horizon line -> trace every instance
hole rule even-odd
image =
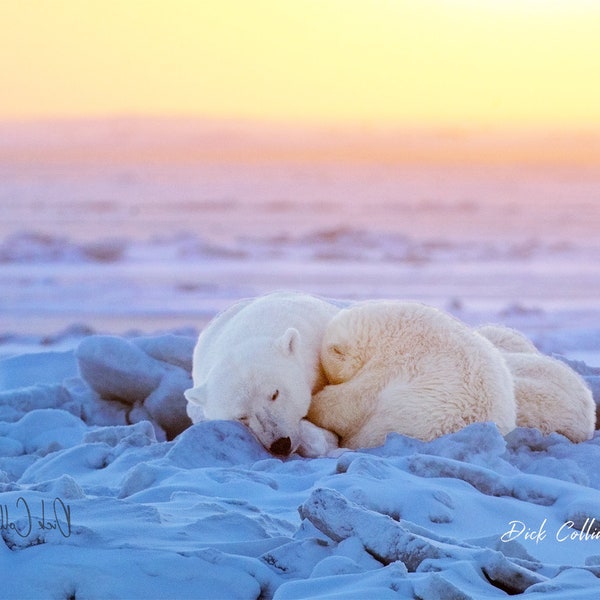
[[[266,117],[235,115],[213,115],[197,113],[173,113],[151,112],[147,113],[120,111],[119,112],[39,115],[0,115],[0,125],[36,125],[69,123],[152,122],[161,123],[191,122],[202,124],[244,125],[250,127],[262,127],[268,129],[300,129],[369,130],[378,130],[427,132],[446,131],[452,132],[499,133],[505,132],[510,133],[539,133],[556,132],[593,134],[600,131],[600,121],[561,120],[557,121],[499,120],[432,120],[344,118],[322,118]]]

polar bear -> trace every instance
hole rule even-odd
[[[507,327],[492,325],[487,325],[475,330],[481,335],[487,338],[501,350],[514,379],[518,426],[537,428],[546,434],[558,432],[575,442],[585,441],[593,436],[596,422],[596,407],[591,391],[580,376],[563,362],[540,353],[530,341],[520,333]]]
[[[185,392],[188,413],[193,423],[208,419],[238,420],[247,425],[262,444],[274,454],[285,456],[297,450],[306,455],[315,456],[325,454],[337,446],[337,437],[330,432],[322,431],[304,418],[308,412],[312,394],[320,390],[326,383],[319,359],[321,341],[327,323],[340,309],[331,303],[313,296],[290,292],[277,292],[262,297],[241,301],[220,314],[201,332],[193,353],[193,387]]]
[[[348,448],[371,447],[382,444],[388,433],[396,432],[424,440],[430,440],[444,434],[454,432],[473,422],[493,420],[504,434],[515,428],[516,411],[512,378],[499,350],[485,338],[476,334],[466,325],[442,311],[416,302],[394,301],[366,301],[342,310],[332,318],[325,332],[321,352],[322,365],[331,384],[313,396],[308,418],[317,425],[335,432],[340,438],[340,445]]]
[[[490,341],[499,349],[504,352],[519,353],[530,353],[537,354],[538,350],[530,340],[521,333],[516,330],[504,326],[494,325],[483,325],[476,329],[477,333],[484,336]]]

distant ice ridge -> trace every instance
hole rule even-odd
[[[7,597],[163,598],[176,591],[180,598],[424,598],[485,600],[523,593],[546,600],[583,599],[600,595],[600,436],[576,445],[556,433],[546,437],[532,429],[517,429],[503,438],[493,424],[479,423],[429,443],[393,434],[381,448],[345,453],[337,458],[279,460],[270,456],[241,423],[217,421],[190,426],[177,418],[183,387],[188,384],[193,336],[167,335],[135,338],[89,335],[72,351],[47,351],[0,360],[0,483],[1,501],[0,560],[7,567],[2,593]],[[586,377],[596,377],[599,369],[580,363],[571,364]]]
[[[124,261],[189,261],[201,259],[262,260],[282,260],[295,259],[321,261],[349,260],[363,262],[388,261],[412,264],[442,261],[522,261],[544,258],[570,258],[581,254],[591,260],[600,256],[600,246],[544,241],[533,239],[522,241],[483,241],[419,240],[403,234],[373,231],[341,227],[317,230],[296,236],[285,234],[258,237],[242,236],[228,243],[212,241],[200,235],[184,232],[166,237],[154,236],[144,242],[115,238],[109,238],[86,242],[77,242],[64,237],[26,231],[9,235],[0,242],[0,263],[65,263],[81,261],[85,262],[112,263]]]
[[[29,232],[23,232],[7,236],[0,244],[0,263],[34,263],[87,261],[108,263],[118,261],[123,258],[127,244],[122,240],[110,239],[87,243],[74,243],[67,238],[45,234]]]

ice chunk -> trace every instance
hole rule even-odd
[[[6,430],[1,427],[2,423],[0,426],[0,435],[3,437],[0,437],[0,457],[12,457],[21,455],[25,452],[23,444],[17,440],[9,437],[4,437],[6,434]]]
[[[167,334],[159,336],[155,336],[141,337],[133,339],[133,343],[153,358],[181,368],[190,373],[192,369],[192,360],[194,347],[196,343],[196,338],[180,335]]]
[[[340,541],[356,536],[372,556],[387,565],[397,561],[403,562],[409,572],[415,572],[426,562],[428,569],[440,570],[435,565],[444,565],[448,558],[452,561],[475,561],[485,576],[494,586],[510,593],[522,592],[530,586],[545,580],[545,578],[507,559],[502,553],[489,550],[482,550],[457,542],[441,541],[414,533],[400,521],[396,521],[387,516],[368,510],[350,502],[339,493],[333,490],[320,488],[314,491],[309,498],[299,509],[301,517],[309,519],[316,527],[334,541]]]
[[[349,573],[326,577],[313,577],[305,580],[299,579],[286,582],[278,588],[272,600],[303,600],[309,598],[313,600],[351,599],[356,600],[372,599],[383,600],[396,600],[406,598],[415,598],[411,581],[408,579],[406,569],[401,563],[395,563],[370,572]],[[434,597],[423,596],[424,600],[429,600]]]
[[[577,499],[569,504],[566,508],[564,522],[566,524],[559,538],[566,539],[572,534],[575,534],[579,540],[594,540],[600,538],[600,510],[599,506],[600,496],[598,492],[593,493],[590,491],[585,497]]]
[[[437,600],[474,600],[474,597],[462,591],[441,575],[433,572],[429,577],[417,579],[414,583],[414,588],[415,598]]]
[[[421,453],[432,454],[466,462],[488,466],[494,465],[497,469],[503,463],[497,459],[506,452],[506,441],[494,423],[484,422],[482,423],[474,423],[452,434],[442,436],[427,443]]]
[[[12,425],[11,437],[21,442],[26,453],[35,453],[44,455],[57,450],[74,446],[80,443],[85,431],[85,426],[81,420],[68,412],[61,410],[45,409],[41,410],[35,410],[27,414],[16,423]]]
[[[4,392],[0,392],[0,419],[4,421],[15,422],[28,413],[37,409],[48,409],[55,408],[65,410],[77,416],[81,414],[81,405],[77,400],[73,399],[66,389],[62,386],[54,384],[38,385]]]
[[[137,465],[127,473],[121,485],[121,491],[118,497],[122,499],[130,496],[142,490],[144,490],[152,486],[157,481],[157,468],[151,465],[141,463]]]
[[[546,581],[546,578],[514,563],[501,553],[490,550],[484,550],[478,557],[478,562],[482,571],[486,577],[492,584],[510,595],[515,595],[523,592],[533,585]]]
[[[254,437],[249,430],[240,423],[232,421],[206,421],[195,425],[186,430],[175,440],[174,445],[166,457],[174,464],[183,468],[194,468],[218,465],[239,465],[251,463],[272,457]]]
[[[125,444],[132,447],[141,447],[152,444],[157,442],[154,430],[151,424],[147,421],[143,421],[133,425],[125,426],[102,427],[87,432],[84,436],[82,440],[84,444],[91,443],[104,443],[111,447],[115,447],[119,444]]]
[[[338,542],[356,536],[372,556],[386,565],[398,560],[402,561],[410,571],[414,571],[425,558],[437,558],[453,556],[451,550],[443,545],[437,545],[426,539],[408,531],[392,518],[362,508],[349,501],[336,491],[327,489],[317,489],[299,509],[301,517],[308,519],[321,531],[333,540]]]
[[[270,551],[260,558],[278,572],[288,577],[300,578],[304,579],[310,576],[313,569],[325,559],[331,556],[333,544],[320,539],[310,538],[311,539],[292,541],[288,544],[284,544]]]
[[[84,491],[75,480],[70,476],[65,474],[56,479],[28,486],[30,490],[41,492],[53,498],[59,498],[62,500],[72,500],[86,498]]]
[[[76,351],[76,355],[82,377],[105,399],[117,399],[133,403],[144,400],[159,384],[161,379],[165,373],[166,369],[160,362],[152,358],[134,344],[118,337],[97,335],[86,338],[79,345]]]
[[[74,401],[81,405],[81,417],[83,421],[89,425],[125,425],[127,422],[127,413],[131,410],[131,406],[124,402],[102,400],[98,393],[91,388],[81,377],[68,378],[63,383],[63,387],[67,391]]]
[[[600,581],[597,576],[582,568],[568,568],[563,571],[553,578],[530,587],[527,591],[528,596],[536,598],[552,598],[558,600],[566,599],[571,600],[587,600],[600,597]]]
[[[49,384],[60,384],[65,378],[75,376],[77,372],[77,365],[73,351],[60,352],[50,351],[46,352],[22,354],[0,360],[0,391],[18,389],[34,385]]]
[[[528,476],[516,475],[512,477],[505,476],[486,468],[454,460],[438,457],[422,455],[416,455],[408,459],[409,471],[423,477],[446,477],[455,478],[466,482],[482,493],[491,496],[506,496],[545,506],[553,505],[556,501],[559,488],[555,486],[551,488],[544,479],[533,475]]]
[[[222,584],[219,591],[213,590],[207,596],[213,598],[273,598],[276,590],[281,583],[281,578],[272,571],[269,567],[259,560],[254,558],[228,554],[212,548],[206,548],[198,551],[196,555],[214,567],[205,569],[213,578],[216,574],[229,585]]]
[[[191,376],[181,369],[173,366],[171,371],[166,374],[158,386],[144,401],[144,407],[152,418],[166,433],[168,439],[172,439],[192,425],[191,421],[186,411],[187,402],[183,394],[184,391],[192,386]]]
[[[311,578],[325,577],[332,576],[360,573],[364,571],[358,564],[348,557],[340,556],[331,556],[320,561],[315,567],[310,574]]]

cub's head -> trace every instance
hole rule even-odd
[[[274,454],[287,456],[300,445],[300,422],[308,413],[311,397],[311,386],[299,356],[300,334],[295,328],[289,328],[279,339],[255,338],[234,348],[217,363],[204,382],[194,382],[195,386],[184,393],[188,403],[188,413],[194,422],[198,421],[198,409],[200,408],[205,419],[237,420],[245,424],[263,445]]]

